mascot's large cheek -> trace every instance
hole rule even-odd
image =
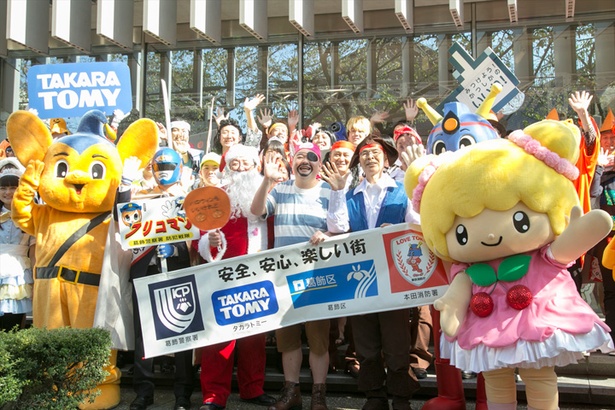
[[[64,178],[56,177],[54,169],[46,166],[40,180],[39,191],[41,198],[46,204],[54,204],[54,208],[68,212],[74,212],[75,208],[72,201],[70,193]]]
[[[107,178],[100,180],[93,180],[86,185],[85,190],[86,198],[85,209],[89,212],[101,212],[108,209],[112,209],[114,204],[116,191],[119,184],[119,180],[116,176],[112,178]]]

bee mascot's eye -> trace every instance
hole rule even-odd
[[[56,163],[55,170],[55,176],[59,178],[65,178],[67,174],[69,169],[68,165],[66,161],[60,161]]]
[[[93,179],[103,179],[105,175],[105,166],[101,163],[96,162],[91,164],[90,169],[90,173]]]

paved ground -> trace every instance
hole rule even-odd
[[[560,395],[560,406],[562,410],[615,409],[615,357],[594,353],[578,364],[569,366],[565,369],[571,374],[558,376],[558,387]],[[330,410],[360,410],[365,402],[363,396],[356,392],[356,381],[349,376],[337,373],[328,375],[331,390],[327,395],[327,403]],[[154,404],[148,410],[173,409],[175,400],[171,386],[173,380],[162,376],[156,381],[157,387]],[[413,409],[419,410],[426,401],[437,394],[435,374],[430,371],[426,379],[421,380],[421,389],[412,404]],[[122,380],[122,401],[116,410],[127,410],[136,396],[131,387],[132,380],[127,370]],[[283,375],[276,373],[276,369],[268,369],[265,387],[267,393],[276,397],[280,394],[277,389],[282,383]],[[263,407],[245,403],[240,400],[236,388],[226,405],[228,410],[263,410]],[[474,397],[476,379],[463,380],[467,400],[467,410],[475,410],[474,402],[470,400]],[[302,371],[303,401],[303,409],[309,409],[310,403],[309,393],[305,391],[309,385],[309,370]],[[192,410],[198,410],[203,396],[198,389],[192,396]],[[520,404],[517,410],[526,410],[527,406],[523,403],[525,387],[521,381],[517,386],[520,396]],[[194,381],[198,384],[198,378]]]
[[[356,395],[344,395],[332,394],[327,396],[327,403],[329,410],[360,410],[364,403],[364,399],[360,396]],[[173,391],[166,389],[159,389],[156,393],[154,405],[148,407],[148,410],[172,410],[174,405],[174,400]],[[233,393],[230,398],[227,404],[227,409],[232,410],[261,410],[265,409],[264,407],[242,402],[237,393]],[[115,410],[128,410],[130,402],[136,397],[131,388],[127,387],[122,387],[122,402]],[[615,409],[615,397],[614,399],[614,405],[609,407],[599,406],[585,406],[577,404],[572,405],[560,404],[560,410],[584,410],[591,409],[598,410]],[[200,390],[192,395],[192,409],[198,410],[202,398]],[[418,410],[424,404],[425,400],[416,400],[412,402],[412,408]],[[309,409],[310,402],[308,395],[304,395],[303,409]],[[474,410],[475,407],[473,402],[467,402],[467,410]],[[519,405],[517,410],[527,410],[527,405]],[[277,397],[278,392],[267,392]]]

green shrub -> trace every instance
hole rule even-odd
[[[111,339],[108,331],[101,329],[78,329],[64,328],[51,330],[32,328],[23,330],[8,332],[0,332],[0,409],[63,409],[75,408],[85,400],[93,400],[100,392],[94,388],[108,375],[103,369],[109,362]]]

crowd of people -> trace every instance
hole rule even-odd
[[[225,189],[231,204],[231,219],[222,229],[201,233],[201,238],[190,243],[180,242],[149,247],[134,254],[130,272],[130,280],[214,261],[241,256],[272,248],[306,242],[317,244],[336,234],[361,231],[404,222],[420,224],[420,217],[403,187],[406,170],[414,160],[426,154],[423,139],[412,125],[419,110],[412,99],[404,103],[406,117],[385,132],[373,125],[387,119],[387,113],[378,113],[371,118],[356,116],[346,120],[344,136],[317,122],[298,130],[299,116],[291,110],[286,121],[275,121],[269,110],[262,110],[256,118],[253,113],[264,100],[264,95],[245,99],[246,130],[220,108],[214,116],[218,127],[209,152],[194,149],[190,142],[190,124],[182,119],[172,119],[169,130],[159,123],[160,148],[138,176],[130,181],[132,199],[185,196],[194,189],[211,186]],[[341,367],[357,378],[358,388],[367,396],[363,410],[388,410],[390,399],[394,410],[409,410],[411,397],[419,388],[433,359],[429,347],[432,325],[429,305],[413,308],[328,320],[316,320],[276,330],[274,334],[260,334],[198,349],[195,355],[200,366],[201,410],[221,410],[226,407],[235,366],[241,400],[276,410],[295,410],[303,407],[299,381],[302,362],[302,331],[306,334],[312,378],[311,410],[327,410],[326,391],[327,374]],[[2,244],[0,271],[0,327],[5,330],[25,325],[25,317],[32,309],[34,239],[17,228],[10,218],[12,196],[24,171],[7,146],[2,148],[5,159],[0,160],[0,240]],[[587,112],[591,97],[586,93],[574,93],[569,104],[579,117],[583,136],[581,148],[581,176],[576,186],[586,213],[591,207],[591,193],[595,196],[595,206],[611,210],[613,154],[601,147],[598,127]],[[132,295],[135,327],[134,388],[137,396],[130,406],[130,410],[143,410],[154,402],[154,359],[145,359],[137,298]],[[190,409],[194,378],[193,351],[174,354],[175,410]],[[274,342],[282,358],[284,380],[280,396],[275,398],[263,391],[267,339]],[[603,304],[611,330],[615,328],[615,288],[610,272],[602,274],[605,289]],[[52,119],[49,125],[55,139],[70,133],[63,119]],[[348,344],[345,364],[337,363],[337,347]],[[503,128],[495,116],[491,121],[504,139]],[[580,279],[583,261],[570,271]],[[603,245],[590,255],[598,257]]]

